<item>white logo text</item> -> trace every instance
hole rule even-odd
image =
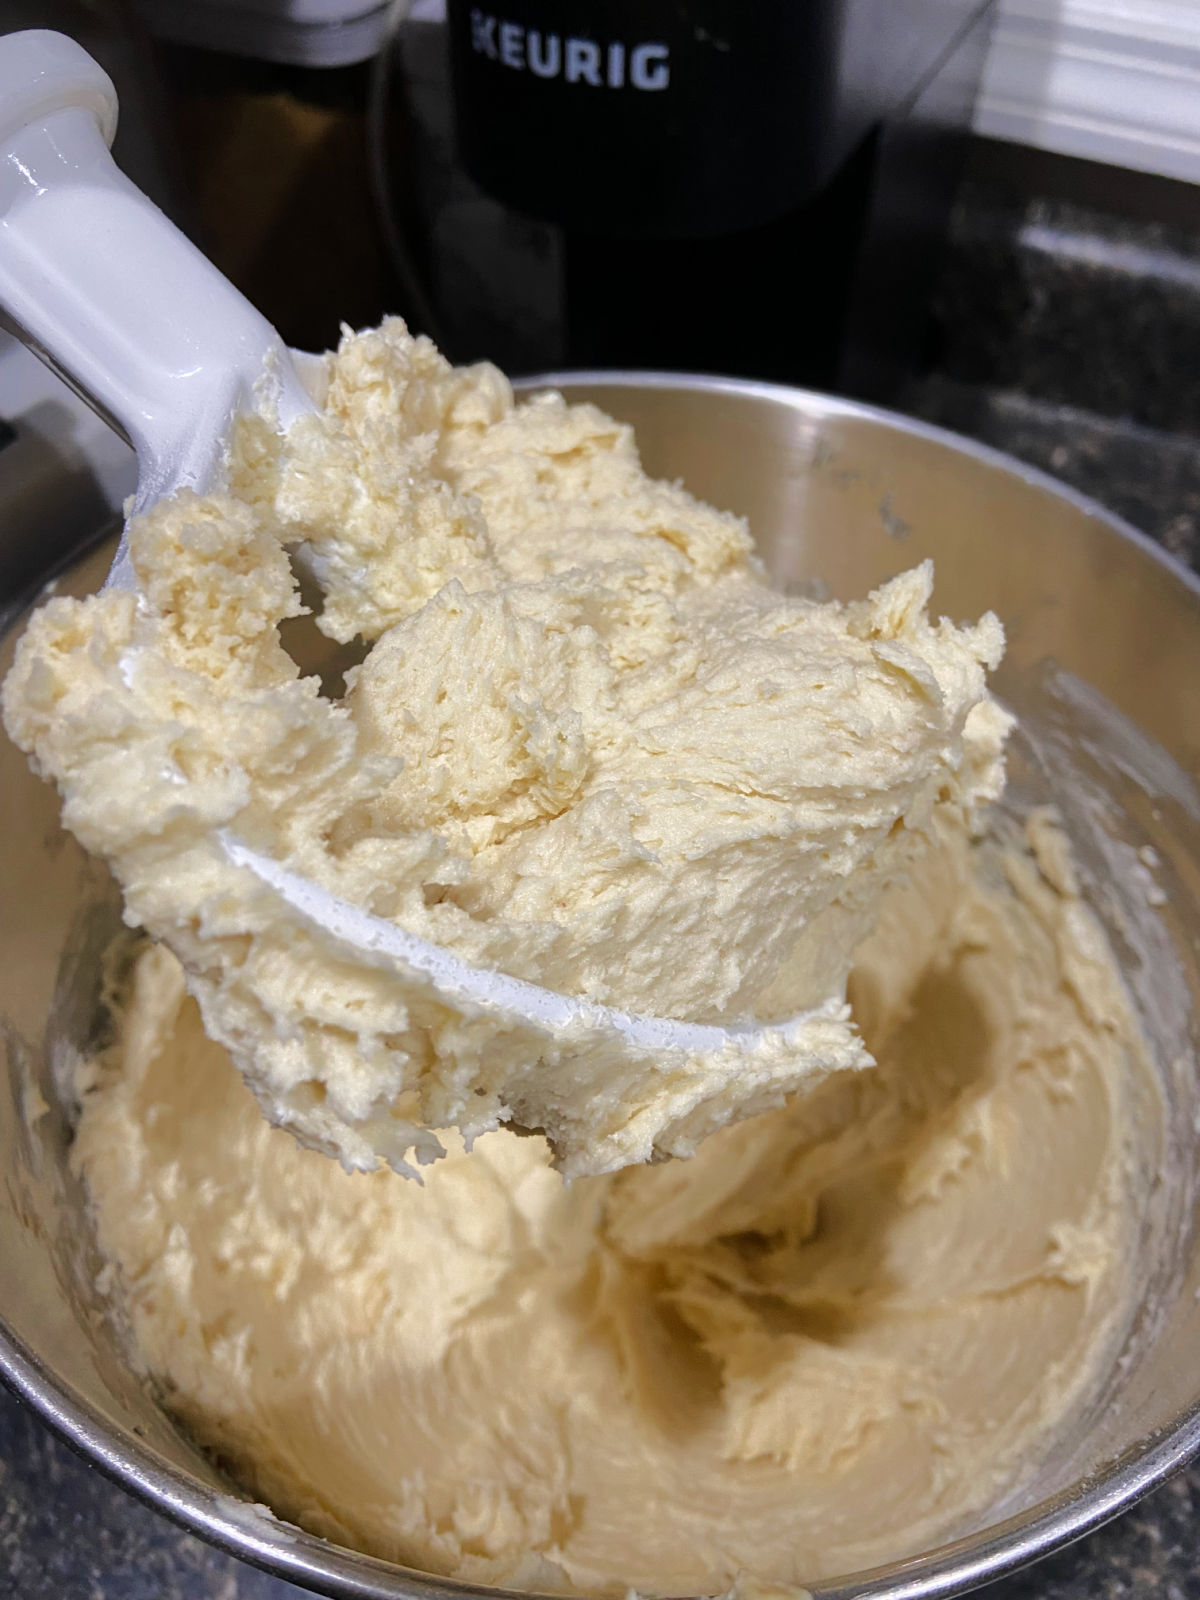
[[[669,47],[664,43],[642,43],[629,48],[622,42],[599,43],[595,40],[543,32],[473,9],[470,14],[472,51],[515,71],[527,71],[542,79],[563,78],[564,82],[619,89],[627,85],[635,90],[652,91],[667,89],[670,79]]]

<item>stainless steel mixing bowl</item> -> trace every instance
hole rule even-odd
[[[1137,533],[1039,474],[952,435],[854,404],[774,386],[670,376],[571,375],[557,385],[634,423],[648,468],[749,517],[764,557],[782,582],[854,596],[927,555],[937,562],[937,608],[960,618],[995,608],[1007,626],[1010,649],[997,686],[1026,726],[1011,761],[1015,800],[1058,799],[1083,861],[1089,896],[1109,930],[1158,1058],[1167,1116],[1155,1185],[1142,1220],[1142,1303],[1103,1391],[1001,1508],[955,1543],[821,1588],[820,1595],[933,1596],[964,1590],[1062,1545],[1114,1515],[1200,1449],[1200,1256],[1195,1225],[1200,918],[1200,811],[1194,782],[1200,763],[1200,586]],[[99,956],[116,918],[111,885],[58,827],[56,799],[0,735],[0,998],[8,1083],[0,1102],[0,1372],[56,1428],[103,1469],[173,1517],[234,1553],[333,1596],[497,1594],[400,1569],[328,1544],[240,1502],[236,1489],[176,1430],[131,1370],[97,1293],[79,1186],[68,1168],[70,1067],[96,1029]],[[60,583],[78,593],[97,585],[109,565],[107,548],[68,564]],[[68,553],[47,548],[47,568]]]

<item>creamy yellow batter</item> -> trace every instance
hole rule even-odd
[[[130,528],[142,593],[53,601],[32,622],[4,691],[6,726],[63,791],[66,824],[115,867],[131,921],[152,933],[118,994],[116,1044],[85,1071],[76,1155],[135,1351],[169,1405],[260,1500],[318,1533],[401,1562],[478,1581],[603,1592],[715,1593],[738,1579],[802,1584],[916,1552],[966,1526],[1019,1481],[1096,1386],[1129,1315],[1150,1067],[1108,948],[1078,895],[1064,841],[1040,813],[1021,837],[984,832],[1009,722],[985,688],[1003,645],[995,617],[964,627],[929,619],[930,571],[917,568],[856,605],[820,605],[771,590],[741,524],[642,474],[630,435],[596,410],[549,398],[519,406],[493,368],[461,372],[395,324],[347,340],[325,364],[321,412],[281,440],[263,417],[241,424],[222,494],[177,497]],[[703,1050],[634,1049],[606,1025],[539,1027],[450,1002],[400,961],[365,962],[231,855],[228,836],[468,960],[605,1005],[710,1024],[802,1018],[786,1039]],[[319,624],[333,641],[374,643],[336,701],[298,671],[279,633],[301,610],[285,547],[299,543],[326,592]],[[420,1184],[371,1167],[430,1162]]]
[[[705,1134],[870,1061],[844,1002],[851,959],[886,887],[918,859],[939,822],[964,822],[999,791],[1006,719],[985,689],[1004,642],[995,616],[966,627],[928,617],[931,570],[919,567],[854,605],[820,604],[775,592],[756,565],[745,526],[642,472],[630,433],[597,410],[548,397],[515,407],[507,382],[490,366],[458,371],[397,323],[346,340],[326,364],[323,409],[281,439],[266,419],[246,419],[235,436],[227,494],[176,496],[130,526],[131,555],[143,591],[49,602],[32,621],[4,690],[5,725],[64,792],[64,821],[122,882],[128,916],[175,950],[212,1036],[227,1046],[270,1118],[352,1168],[433,1160],[448,1124],[470,1137],[506,1122],[544,1130],[565,1173],[603,1172],[665,1153],[689,1154]],[[594,1011],[560,1026],[463,1003],[400,959],[359,956],[230,853],[244,844],[323,889],[476,965],[625,1012],[703,1024],[795,1022],[787,1031],[677,1048],[627,1038]],[[336,640],[375,641],[341,700],[326,699],[286,652],[278,629],[301,609],[285,546],[302,541],[325,590],[319,625]]]
[[[722,1591],[740,1572],[801,1584],[917,1552],[958,1529],[1034,1468],[1040,1450],[1096,1384],[1130,1309],[1130,1251],[1140,1196],[1133,1103],[1149,1077],[1141,1043],[1100,932],[1076,896],[1063,844],[1045,817],[1033,818],[1032,849],[947,839],[913,886],[894,892],[851,981],[854,1004],[878,1067],[832,1080],[807,1098],[711,1137],[693,1159],[564,1184],[542,1139],[495,1131],[428,1171],[423,1188],[385,1173],[351,1175],[266,1123],[223,1050],[206,1039],[175,960],[160,946],[136,961],[116,1047],[93,1067],[75,1149],[138,1351],[173,1409],[259,1499],[314,1531],[393,1560],[482,1582],[673,1594]]]

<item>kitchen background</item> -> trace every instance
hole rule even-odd
[[[998,5],[892,2],[883,50],[850,38],[842,77],[811,87],[810,166],[789,175],[777,159],[779,122],[766,119],[746,157],[761,180],[761,216],[690,216],[667,238],[646,222],[646,196],[613,192],[601,218],[575,216],[571,170],[587,138],[542,172],[532,156],[521,209],[476,181],[498,154],[483,101],[468,173],[453,139],[443,0],[394,7],[357,0],[148,0],[133,5],[0,1],[0,30],[52,25],[74,34],[107,66],[122,96],[119,159],[297,347],[324,348],[343,322],[363,326],[397,310],[463,360],[490,354],[519,372],[569,365],[676,365],[805,381],[873,398],[1001,447],[1097,497],[1200,573],[1200,13],[1196,0],[999,0]],[[221,1555],[145,1508],[74,1457],[16,1400],[0,1390],[0,1588],[16,1600],[280,1600],[299,1591]],[[20,347],[4,341],[0,359],[0,514],[23,532],[0,555],[0,594],[15,595],[36,575],[46,526],[80,540],[109,519],[134,481],[130,452]],[[1082,1544],[990,1590],[1000,1600],[1200,1596],[1200,1468],[1192,1468]],[[776,110],[786,117],[797,102],[789,58]],[[470,51],[463,42],[459,94],[473,94]],[[640,324],[639,306],[671,308]],[[813,0],[813,16],[842,8]]]

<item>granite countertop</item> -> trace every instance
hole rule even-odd
[[[904,408],[1020,456],[1099,499],[1158,539],[1176,557],[1200,571],[1200,234],[1155,223],[1125,223],[1056,199],[1011,193],[992,177],[964,188],[940,304],[943,339],[937,370],[904,394]],[[283,1600],[303,1592],[220,1553],[142,1504],[74,1455],[20,1402],[0,1387],[0,1593],[12,1600]],[[1152,1592],[1166,1600],[1200,1598],[1200,1462],[1172,1479],[1123,1516],[1069,1549],[988,1588],[994,1600],[1133,1600]]]

